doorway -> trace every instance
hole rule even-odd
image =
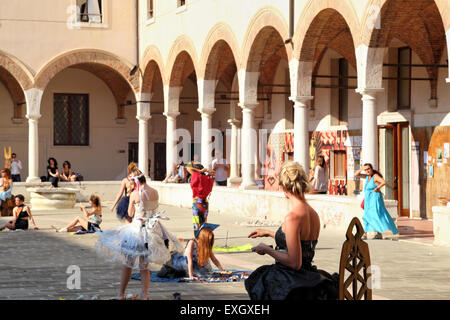
[[[155,167],[154,172],[154,180],[159,181],[161,181],[165,179],[166,175],[166,143],[154,143],[154,162]]]
[[[137,142],[129,142],[128,145],[128,163],[127,165],[131,163],[132,162],[138,163],[138,157],[139,147],[139,143]]]
[[[398,204],[398,210],[399,216],[410,216],[410,176],[409,169],[410,165],[409,152],[410,145],[409,126],[407,122],[386,124],[378,127],[379,147],[380,152],[379,157],[380,170],[384,173],[384,179],[386,180],[385,193],[385,199],[397,200]]]

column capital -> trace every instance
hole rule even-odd
[[[289,97],[289,100],[295,102],[305,103],[314,99],[314,96],[292,96],[294,97]]]
[[[243,110],[246,109],[254,110],[259,104],[258,102],[249,103],[243,102],[245,103],[240,102],[239,104],[238,102],[238,106],[242,108]]]
[[[153,117],[150,115],[137,115],[136,118],[137,120],[142,121],[147,121]]]
[[[42,116],[41,114],[26,114],[26,116],[25,117],[30,120],[35,120],[35,121],[39,120]]]
[[[242,122],[236,119],[228,119],[227,121],[230,125],[235,126],[239,125],[239,124]]]
[[[211,116],[216,110],[215,108],[211,109],[212,108],[200,108],[196,110],[200,113],[201,113],[202,116],[207,115],[207,116]]]
[[[377,93],[384,92],[384,88],[358,88],[354,91],[362,95],[368,95],[375,96]]]
[[[150,103],[151,99],[153,95],[153,93],[149,93],[139,92],[140,93],[136,93],[136,103]]]
[[[162,114],[168,118],[174,118],[174,119],[180,115],[180,112],[165,112]]]

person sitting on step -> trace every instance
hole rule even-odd
[[[24,203],[25,198],[22,194],[18,194],[15,198],[15,202],[16,206],[13,210],[14,219],[2,226],[0,226],[0,230],[4,230],[6,227],[10,230],[28,230],[29,226],[28,220],[31,220],[35,230],[39,230],[32,216],[30,207],[26,206]]]

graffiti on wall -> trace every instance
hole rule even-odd
[[[268,145],[266,147],[266,159],[264,165],[264,189],[271,191],[279,191],[279,181],[278,177],[279,171],[284,159],[283,159],[286,142],[286,138],[284,133],[279,134],[272,134],[269,139]]]

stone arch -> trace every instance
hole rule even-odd
[[[358,53],[361,61],[357,64],[364,69],[362,81],[373,87],[377,85],[381,87],[382,67],[385,50],[393,39],[397,39],[408,45],[419,57],[423,63],[428,65],[439,64],[446,45],[446,28],[450,28],[448,16],[450,5],[448,1],[434,0],[418,0],[413,2],[400,0],[373,0],[368,3],[363,21],[361,35],[361,46]],[[431,93],[431,99],[436,98],[438,69],[428,66],[426,71],[430,77]],[[376,80],[370,79],[373,74],[378,75]]]
[[[182,35],[176,39],[170,51],[168,60],[167,61],[165,73],[166,77],[164,84],[171,87],[175,86],[176,87],[180,85],[190,73],[186,77],[184,67],[186,63],[192,62],[191,70],[188,71],[194,71],[197,76],[198,72],[198,60],[197,55],[194,44],[188,36]]]
[[[361,26],[361,40],[362,44],[369,46],[373,37],[374,30],[376,30],[377,26],[377,21],[379,24],[380,12],[390,0],[370,0],[367,4]],[[450,30],[450,3],[446,0],[432,0],[436,6],[439,12],[445,30]]]
[[[129,75],[134,66],[120,58],[108,52],[97,50],[78,50],[65,53],[55,58],[44,66],[35,77],[35,87],[40,90],[44,91],[48,84],[56,74],[67,68],[75,68],[90,72],[105,82],[115,97],[117,104],[117,118],[124,118],[124,105],[130,90],[136,95],[140,89],[139,72]]]
[[[4,52],[0,51],[0,81],[7,89],[10,95],[14,105],[14,118],[22,118],[23,105],[27,104],[24,92],[33,87],[33,76],[30,70],[16,58]]]
[[[292,87],[293,96],[312,96],[312,76],[319,65],[325,52],[328,48],[332,49],[344,57],[355,69],[357,65],[355,53],[355,41],[354,37],[357,20],[350,14],[354,11],[343,0],[340,5],[333,2],[334,7],[322,8],[327,5],[322,1],[318,1],[308,7],[300,19],[303,19],[297,28],[294,42],[295,54],[294,62],[298,61],[298,65],[292,65],[292,71],[294,74],[293,80],[298,77],[297,81],[292,81],[294,86],[296,82],[298,87]],[[353,31],[347,22],[349,18],[354,29]],[[341,13],[342,12],[351,18],[344,17]]]
[[[240,49],[235,36],[229,25],[221,22],[215,25],[211,30],[206,38],[206,40],[202,50],[200,61],[199,77],[209,81],[217,78],[217,73],[220,73],[220,66],[217,65],[223,56],[221,54],[223,50],[227,50],[225,59],[233,59],[237,67],[240,60]]]
[[[43,91],[51,79],[58,73],[64,69],[75,65],[84,64],[90,64],[104,66],[115,71],[121,75],[127,82],[135,93],[139,91],[139,78],[136,72],[133,77],[129,75],[134,66],[111,53],[99,50],[94,50],[87,49],[85,50],[78,50],[65,53],[55,58],[51,61],[39,71],[35,78],[35,87]]]
[[[141,89],[142,93],[153,93],[155,82],[160,78],[164,82],[165,77],[164,73],[164,66],[162,57],[157,47],[152,45],[146,49],[143,57],[141,65],[143,66],[143,80]]]
[[[285,44],[285,40],[289,38],[288,26],[285,20],[279,11],[272,7],[266,7],[257,12],[257,13],[251,21],[247,31],[245,37],[239,70],[239,78],[240,102],[244,104],[257,104],[258,98],[258,93],[262,88],[257,89],[260,84],[260,80],[270,83],[274,78],[269,75],[274,75],[277,66],[282,59],[290,60],[292,56],[292,47]]]
[[[322,11],[329,9],[338,13],[346,23],[356,47],[359,43],[360,25],[357,14],[350,0],[333,1],[323,0],[310,0],[303,10],[298,21],[293,38],[294,48],[294,57],[300,60],[300,56],[305,39],[313,21],[317,18]]]
[[[283,41],[289,38],[289,30],[288,25],[283,16],[276,8],[270,7],[265,7],[257,12],[251,21],[247,30],[244,40],[240,64],[238,69],[244,69],[248,72],[254,72],[258,70],[258,58],[260,61],[265,46],[264,45],[270,38],[273,34],[273,32],[277,32]],[[291,46],[282,45],[286,50],[288,60],[290,60],[292,55],[292,50]],[[259,37],[259,43],[256,43]]]

